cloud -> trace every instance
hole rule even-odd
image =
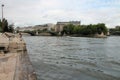
[[[117,25],[120,25],[119,20],[120,22],[120,8],[119,10],[120,4],[120,0],[1,0],[1,2],[5,4],[4,11],[4,16],[8,19],[10,23],[14,23],[13,22],[17,25],[15,26],[21,26],[32,25],[48,23],[55,23],[58,21],[68,21],[77,20],[81,20],[82,24],[93,24],[102,22],[107,24],[108,27],[113,27]]]

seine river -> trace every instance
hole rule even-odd
[[[51,37],[33,36],[28,36],[24,37],[25,42],[26,41],[28,53],[30,57],[30,59],[37,74],[38,80],[120,80],[120,37],[115,36],[111,36],[107,38],[94,38],[76,37]]]

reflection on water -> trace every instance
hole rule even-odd
[[[29,54],[34,66],[35,67],[38,74],[38,78],[41,80],[64,80],[79,80],[79,79],[83,80],[87,79],[92,80],[97,80],[96,78],[97,78],[101,77],[99,76],[96,77],[95,74],[91,76],[87,76],[83,74],[81,74],[82,75],[80,78],[76,75],[78,75],[80,76],[81,75],[74,70],[83,70],[85,69],[84,73],[88,75],[89,73],[87,72],[92,71],[96,72],[95,71],[102,75],[103,74],[104,74],[119,78],[120,74],[120,45],[119,40],[120,42],[120,37],[111,37],[103,39],[104,38],[98,39],[100,38],[92,38],[74,37],[34,37],[28,36],[30,37],[24,37],[25,42],[26,41]],[[65,73],[62,74],[66,75],[65,78],[61,75],[60,79],[56,76],[60,76],[60,72],[58,71],[58,67],[62,69],[59,69]],[[69,68],[72,68],[75,75],[71,74],[69,74],[69,72],[70,70],[67,71],[68,73],[64,72]],[[48,73],[46,76],[42,74],[47,73]],[[56,72],[54,72],[54,69],[57,69]],[[57,74],[52,75],[53,72]],[[67,79],[67,76],[71,76],[72,75],[72,77],[68,77]],[[50,68],[54,66],[54,68],[52,69]],[[49,75],[48,77],[48,74],[51,74],[51,76]],[[94,73],[92,72],[89,74]],[[45,65],[44,66],[44,67],[41,66]],[[67,68],[64,68],[65,67]],[[44,68],[46,69],[43,69]],[[94,77],[95,76],[95,79]],[[107,80],[107,77],[106,78]]]

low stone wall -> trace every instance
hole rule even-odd
[[[1,54],[0,57],[0,80],[37,80],[37,77],[35,72],[31,63],[26,49],[26,45],[24,41],[20,36],[20,35],[5,33],[6,34],[2,33],[4,34],[0,34],[0,38],[3,40],[0,42],[1,47],[0,45],[1,48],[0,53]],[[4,40],[8,39],[7,40],[7,41]],[[3,48],[6,47],[6,49]]]

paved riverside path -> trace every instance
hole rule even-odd
[[[0,80],[13,80],[13,78],[15,71],[16,65],[15,67],[16,63],[16,55],[14,54],[10,54],[12,55],[7,55],[4,57],[0,57]]]
[[[0,80],[36,80],[36,75],[33,69],[31,62],[29,60],[28,54],[27,53],[23,54],[11,53],[13,54],[7,55],[4,57],[0,57]]]
[[[19,35],[15,35],[7,33],[3,34],[5,33],[1,34],[0,35],[0,80],[37,80],[36,74],[33,68],[31,63],[26,49],[26,45],[24,41]],[[4,47],[6,48],[3,48]]]

